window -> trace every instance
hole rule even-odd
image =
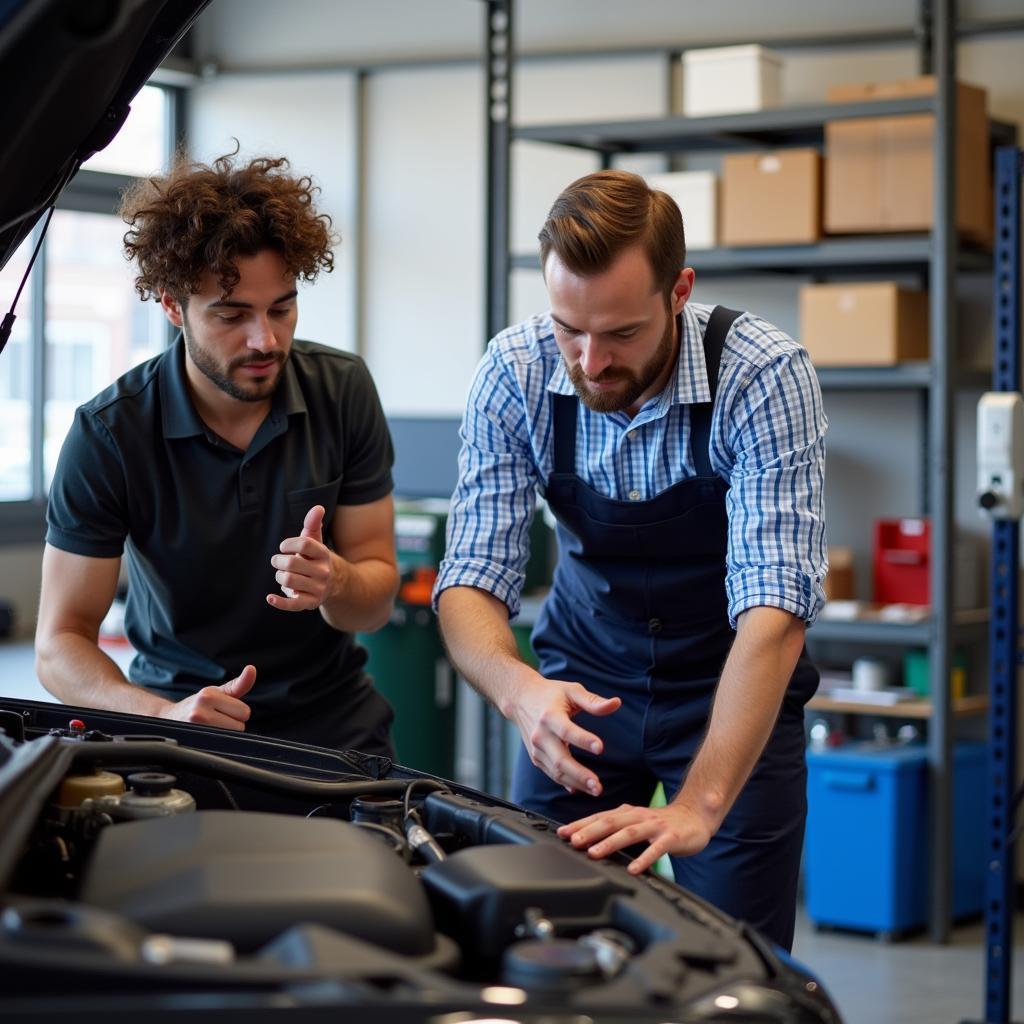
[[[44,411],[43,465],[45,486],[50,486],[62,442],[71,424],[75,409],[136,364],[157,354],[167,342],[166,320],[155,302],[141,303],[133,286],[134,268],[124,260],[120,244],[126,226],[114,215],[57,210],[46,236],[45,294],[46,384]]]
[[[32,331],[32,312],[27,285],[22,295],[21,310],[8,343],[0,357],[0,501],[24,501],[32,497],[30,464],[31,408],[31,377],[30,338]],[[8,263],[0,280],[0,303],[5,314],[9,308],[28,263],[33,238],[23,243]]]
[[[126,228],[115,213],[122,191],[138,176],[159,172],[168,167],[175,130],[173,90],[149,85],[138,94],[123,128],[109,146],[88,161],[63,194],[17,308],[17,319],[12,337],[0,358],[0,543],[42,538],[45,495],[75,409],[134,365],[158,353],[173,335],[156,303],[141,303],[133,286],[134,270],[123,258],[121,239]],[[38,227],[0,273],[0,316],[8,310],[38,236]]]

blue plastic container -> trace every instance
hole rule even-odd
[[[930,835],[926,750],[921,746],[879,746],[875,744],[858,744],[820,752],[808,752],[808,814],[804,867],[806,910],[813,923],[857,930],[894,933],[915,929],[927,922]],[[981,911],[984,891],[986,749],[983,744],[963,743],[954,747],[952,905],[955,919]]]

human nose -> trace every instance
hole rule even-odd
[[[277,347],[277,339],[267,315],[259,315],[253,320],[247,339],[247,347],[261,352],[271,350]]]
[[[610,354],[591,336],[586,336],[582,339],[579,365],[587,377],[595,378],[601,374],[610,364]]]

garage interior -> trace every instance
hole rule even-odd
[[[1021,175],[1024,170],[1024,18],[1015,0],[865,0],[859,3],[700,4],[677,0],[292,0],[214,0],[137,99],[122,132],[66,187],[21,303],[19,320],[0,369],[0,695],[50,701],[32,663],[48,485],[75,408],[129,368],[166,348],[175,338],[153,304],[138,304],[119,247],[118,196],[138,178],[166,169],[177,148],[204,162],[225,153],[286,155],[295,171],[312,176],[341,239],[334,272],[304,292],[297,335],[359,354],[376,382],[395,446],[396,537],[402,583],[392,621],[365,637],[371,675],[396,709],[394,736],[400,763],[507,798],[518,734],[462,680],[448,661],[429,601],[458,470],[459,426],[469,383],[489,337],[548,306],[535,237],[553,199],[570,180],[604,167],[633,170],[678,199],[699,301],[756,311],[808,348],[819,375],[829,420],[826,489],[828,602],[806,639],[823,681],[806,708],[809,814],[795,955],[821,978],[849,1023],[977,1020],[1023,1006],[1024,952],[1014,948],[1013,918],[1020,905],[1020,856],[989,849],[990,835],[1014,835],[1020,762],[992,788],[993,749],[1016,756],[1018,523],[1000,496],[999,456],[983,448],[978,405],[984,393],[1020,391]],[[557,557],[551,523],[537,516],[517,641],[524,656]],[[31,252],[24,245],[0,275],[0,301],[9,307]],[[132,658],[113,608],[102,632],[104,649],[122,666]]]

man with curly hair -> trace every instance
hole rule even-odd
[[[331,219],[316,211],[312,181],[289,174],[287,159],[257,158],[242,166],[226,155],[209,166],[180,161],[166,177],[144,181],[123,201],[126,253],[137,265],[136,287],[142,299],[155,298],[181,335],[170,349],[127,373],[78,410],[60,457],[50,493],[36,649],[38,677],[53,694],[67,703],[181,720],[390,756],[391,709],[363,670],[367,656],[351,634],[380,628],[389,617],[398,581],[394,545],[390,437],[374,386],[363,361],[350,353],[293,338],[298,314],[297,283],[333,269]],[[124,552],[130,581],[124,623],[136,653],[127,678],[97,644],[100,624],[113,602]]]

